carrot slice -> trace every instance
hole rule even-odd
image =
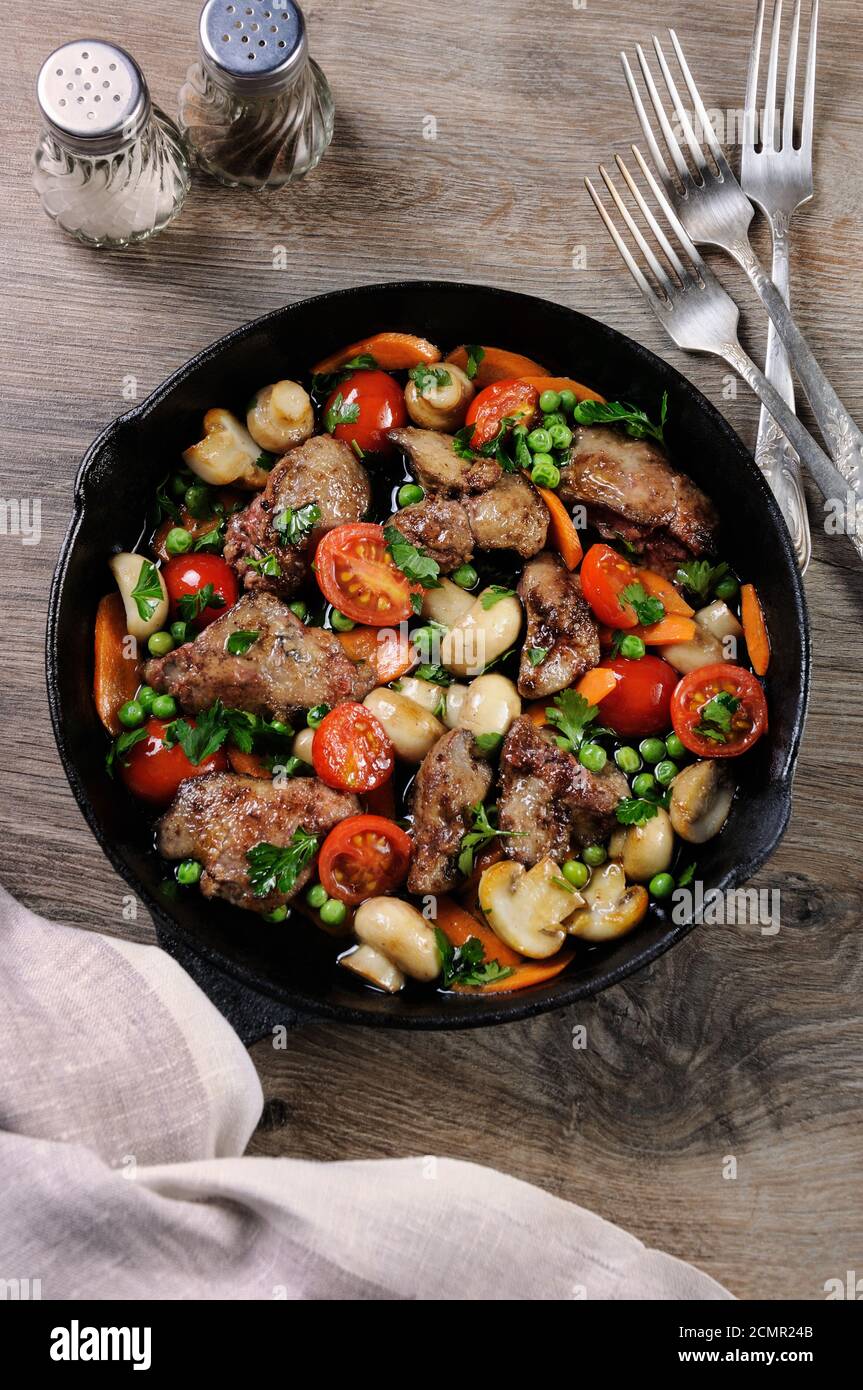
[[[437,902],[436,925],[442,930],[452,945],[456,947],[463,946],[470,937],[477,937],[482,943],[486,959],[497,960],[502,967],[521,965],[525,958],[505,944],[486,924],[460,906],[451,897],[439,896]]]
[[[522,711],[522,715],[527,718],[537,727],[543,727],[548,723],[545,712],[546,708],[550,703],[549,699],[535,701],[524,707]]]
[[[115,736],[123,730],[116,713],[122,704],[133,698],[141,683],[139,661],[127,655],[127,633],[124,603],[118,591],[102,597],[98,605],[95,624],[93,697],[99,717],[108,732]],[[129,643],[130,649],[134,649],[134,644]]]
[[[349,659],[358,664],[365,661],[370,662],[375,669],[377,680],[384,685],[407,673],[415,663],[415,657],[407,634],[400,633],[380,639],[381,628],[359,625],[352,630],[335,634]]]
[[[381,369],[389,371],[407,369],[425,363],[435,363],[441,360],[440,350],[428,340],[406,333],[389,331],[376,334],[346,346],[315,364],[313,374],[329,373],[337,370],[350,360],[362,354],[371,354]]]
[[[741,588],[741,619],[748,652],[753,669],[758,676],[764,676],[768,669],[771,652],[769,636],[761,604],[753,584],[743,584]]]
[[[500,348],[483,346],[484,356],[477,369],[473,384],[479,390],[499,380],[519,379],[529,375],[544,380],[550,376],[542,366],[526,356]],[[448,354],[446,361],[450,362],[464,370],[467,366],[468,356],[467,348],[463,345],[458,347]]]
[[[612,671],[597,667],[587,672],[578,682],[575,687],[577,693],[587,700],[590,705],[597,705],[614,690],[617,684],[617,675]]]
[[[647,569],[639,569],[638,578],[647,593],[661,599],[667,614],[673,614],[687,617],[691,617],[694,613],[694,609],[687,603],[673,583],[660,574]]]
[[[564,504],[554,491],[539,486],[537,490],[548,508],[550,516],[549,534],[554,547],[560,554],[567,568],[571,571],[575,569],[582,559],[583,551],[578,532]]]
[[[481,986],[468,986],[456,984],[455,990],[460,993],[483,995],[490,993],[506,993],[513,992],[546,982],[561,973],[573,960],[576,948],[563,947],[555,956],[543,961],[527,961],[514,968],[514,974]]]
[[[262,779],[272,780],[273,773],[266,765],[262,755],[251,752],[246,752],[230,746],[227,750],[228,759],[233,771],[240,774]]]
[[[592,400],[604,402],[606,398],[576,380],[567,377],[533,376],[528,375],[521,379],[537,387],[540,391],[551,390],[560,393],[566,390],[572,391],[578,401],[585,400]]]
[[[676,614],[668,614],[656,623],[631,629],[632,633],[640,637],[646,645],[657,645],[692,641],[696,634],[696,624],[692,618]]]

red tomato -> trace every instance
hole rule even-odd
[[[761,685],[750,672],[739,666],[718,662],[692,671],[682,679],[675,690],[671,705],[671,715],[674,729],[683,744],[692,752],[704,758],[736,756],[747,750],[767,728],[767,704]],[[718,718],[710,718],[710,711],[704,709],[712,699],[726,694],[739,703],[733,711],[717,707]],[[723,728],[728,716],[729,728]]]
[[[620,599],[620,594],[629,584],[639,582],[638,570],[623,556],[606,544],[598,543],[591,546],[583,559],[580,572],[583,594],[601,623],[617,629],[628,629],[636,626],[638,622],[637,614],[629,604]]]
[[[332,431],[334,437],[352,446],[356,443],[362,451],[383,454],[392,452],[394,445],[386,438],[386,430],[405,424],[407,416],[402,387],[393,377],[383,371],[373,370],[360,370],[349,375],[329,396],[324,407],[325,425],[330,409],[339,414],[355,415],[354,406],[359,410],[355,419],[336,424]]]
[[[328,895],[355,907],[369,897],[388,893],[404,881],[410,864],[411,838],[392,821],[380,816],[364,814],[348,817],[334,828],[324,841],[318,861],[319,878]]]
[[[212,583],[214,602],[207,605],[192,622],[192,626],[198,630],[202,629],[236,603],[238,596],[238,584],[234,573],[226,561],[219,556],[201,553],[196,555],[178,556],[171,559],[163,566],[162,571],[171,605],[172,617],[183,618],[179,600],[188,595],[195,595]]]
[[[623,737],[654,735],[667,730],[670,723],[670,710],[672,694],[678,681],[678,673],[665,661],[655,655],[646,655],[639,660],[631,660],[620,657],[602,660],[598,667],[614,672],[618,679],[616,688],[600,701],[601,721]]]
[[[496,437],[504,418],[510,417],[517,423],[529,425],[535,417],[538,409],[539,393],[536,387],[527,382],[514,379],[508,379],[495,382],[477,394],[472,401],[466,415],[465,425],[475,424],[475,429],[470,441],[471,446],[478,447]]]
[[[412,616],[411,594],[422,591],[411,584],[401,570],[395,566],[387,549],[382,526],[370,523],[353,523],[335,527],[322,538],[315,554],[315,573],[319,587],[328,601],[353,621],[378,627],[391,626]]]
[[[327,714],[315,732],[312,748],[312,758],[315,771],[319,778],[332,788],[351,792],[367,792],[381,785],[393,774],[394,754],[390,741],[378,719],[363,705],[350,702],[341,705]]]
[[[172,800],[182,781],[213,771],[226,771],[229,765],[225,752],[221,749],[197,765],[190,762],[179,743],[170,748],[162,741],[169,722],[152,718],[145,725],[148,737],[140,741],[118,759],[121,779],[132,794],[154,806],[164,807]],[[187,721],[194,728],[195,720],[190,717]]]

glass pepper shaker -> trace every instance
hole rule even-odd
[[[117,248],[144,240],[168,225],[182,208],[190,183],[188,162],[177,127],[152,104],[146,80],[134,59],[118,45],[86,38],[62,45],[42,64],[37,83],[37,95],[44,126],[34,158],[33,181],[46,213],[67,233],[90,246]]]
[[[179,95],[179,125],[201,167],[227,186],[274,188],[301,177],[317,166],[332,138],[335,107],[326,77],[309,55],[303,13],[293,0],[206,0],[199,21],[199,61],[191,66]]]

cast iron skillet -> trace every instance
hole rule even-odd
[[[48,695],[56,738],[71,787],[102,849],[153,915],[162,945],[193,965],[193,973],[218,1003],[228,983],[239,981],[272,1003],[274,1019],[287,1008],[350,1022],[410,1028],[454,1028],[505,1022],[559,1007],[605,988],[656,958],[690,930],[693,921],[673,922],[668,911],[653,909],[643,925],[616,943],[586,951],[581,964],[541,987],[516,994],[466,998],[417,991],[391,997],[370,991],[335,965],[334,941],[299,921],[281,929],[193,891],[167,902],[158,889],[167,872],[152,850],[152,833],[139,807],[104,771],[106,741],[91,700],[93,621],[98,598],[110,587],[106,562],[113,547],[134,548],[156,483],[199,432],[204,411],[215,404],[238,409],[261,384],[281,378],[306,378],[311,364],[335,348],[383,328],[421,333],[446,349],[464,341],[499,344],[532,356],[557,374],[573,376],[612,398],[634,401],[655,415],[663,390],[669,391],[668,434],[673,458],[716,500],[722,520],[721,554],[758,587],[775,644],[767,688],[770,731],[741,763],[743,784],[724,832],[698,854],[698,875],[706,887],[733,888],[751,877],[775,849],[790,816],[792,778],[806,709],[809,671],[808,619],[789,536],[771,494],[739,437],[701,394],[669,365],[604,324],[544,300],[484,286],[438,282],[401,282],[338,291],[285,307],[235,330],[185,364],[145,401],[112,423],[87,451],[76,481],[74,514],[60,554],[51,592],[47,636]]]

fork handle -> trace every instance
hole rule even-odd
[[[832,512],[836,531],[846,531],[858,553],[863,557],[863,488],[844,476],[815,441],[776,389],[768,380],[735,339],[722,345],[721,355],[748,384],[771,414],[810,471]]]

